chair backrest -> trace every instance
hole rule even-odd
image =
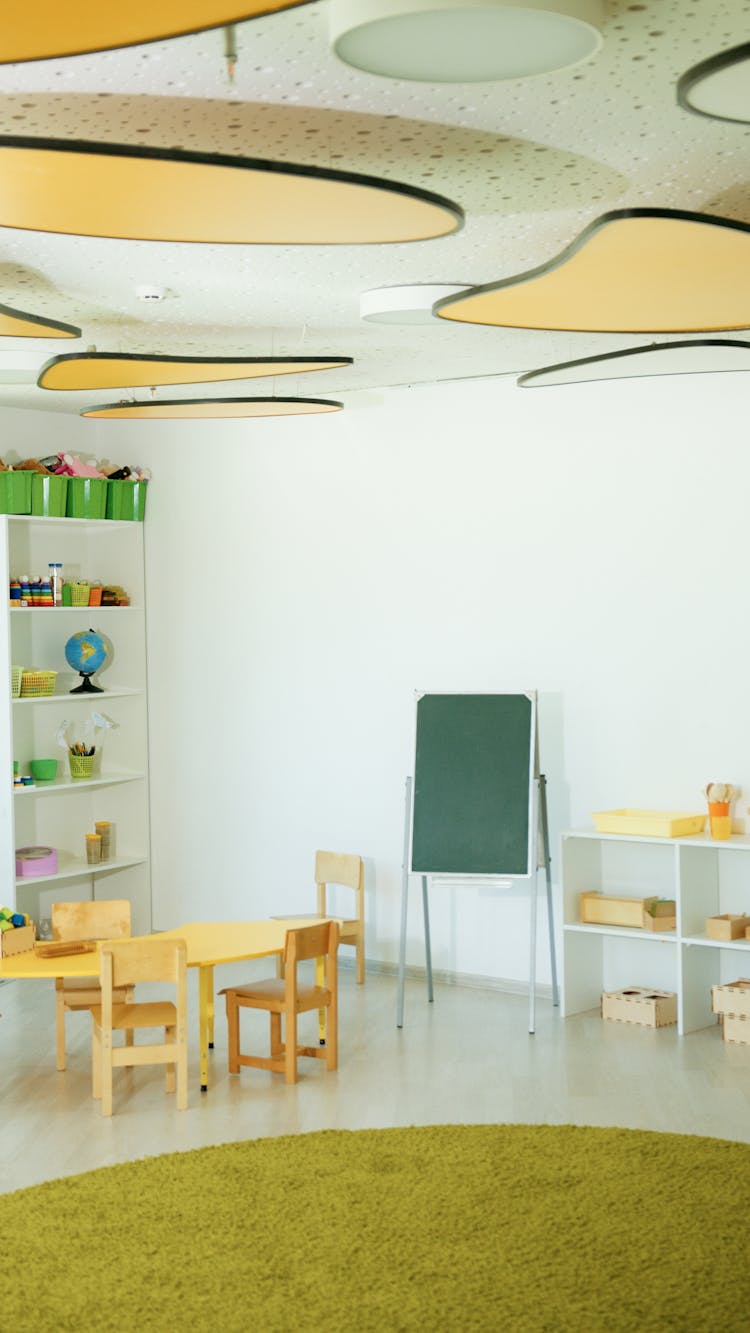
[[[338,948],[339,925],[335,921],[324,921],[313,925],[291,929],[286,932],[284,957],[285,971],[294,971],[295,963],[331,954],[335,956]]]
[[[114,989],[150,981],[174,982],[180,987],[186,986],[186,945],[184,940],[164,939],[154,936],[114,942],[108,941],[101,945],[101,981],[103,993],[109,988]]]
[[[363,865],[362,858],[353,854],[341,854],[328,851],[317,851],[315,862],[315,880],[318,885],[333,884],[342,884],[358,891],[363,885]]]
[[[131,905],[129,900],[106,900],[102,901],[65,902],[53,904],[51,908],[51,920],[53,939],[57,941],[118,939],[131,936]]]

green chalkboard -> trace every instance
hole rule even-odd
[[[417,700],[416,749],[413,796],[411,870],[427,874],[529,875],[529,827],[532,786],[535,775],[535,699],[528,694],[424,694]]]

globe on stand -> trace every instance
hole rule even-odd
[[[74,694],[83,693],[103,693],[102,687],[93,684],[91,677],[108,665],[112,657],[112,645],[104,636],[91,629],[74,634],[67,642],[64,651],[67,664],[83,678],[81,684],[69,691]]]

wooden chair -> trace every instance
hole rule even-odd
[[[52,940],[57,941],[120,939],[131,935],[131,903],[127,900],[54,903],[51,909]],[[86,978],[76,979],[55,978],[56,1004],[56,1066],[62,1072],[66,1067],[66,1045],[65,1012],[85,1010],[101,1003],[101,989],[98,981]],[[116,992],[115,1003],[131,1002],[133,998],[132,986]]]
[[[91,1009],[93,1024],[93,1096],[101,1099],[103,1116],[112,1116],[113,1067],[166,1063],[166,1092],[177,1092],[177,1105],[180,1110],[187,1108],[187,1012],[186,945],[184,941],[152,936],[119,942],[106,942],[101,945],[101,1005]],[[142,982],[171,982],[176,986],[176,1001],[114,1003],[114,993]],[[164,1028],[164,1042],[113,1046],[113,1032],[120,1031],[133,1034],[137,1029]]]
[[[327,921],[286,931],[284,956],[284,978],[270,978],[239,987],[225,988],[221,993],[225,995],[228,1026],[229,1073],[238,1073],[242,1065],[284,1072],[287,1084],[297,1083],[297,1061],[299,1056],[325,1059],[329,1070],[337,1069],[338,1029],[338,997],[337,954],[340,928],[336,922]],[[270,1024],[270,1057],[245,1055],[240,1052],[239,1009],[245,1007],[269,1011]],[[324,1009],[328,1013],[326,1047],[299,1045],[297,1039],[297,1015],[302,1012]],[[299,986],[297,964],[308,959],[324,959],[325,985]],[[282,1016],[284,1020],[284,1038],[282,1042]]]
[[[365,979],[365,916],[364,867],[362,858],[353,854],[342,854],[326,851],[317,851],[315,861],[315,876],[317,892],[317,913],[310,913],[310,920],[324,920],[336,915],[340,930],[340,942],[353,945],[356,950],[356,979],[358,984],[363,984]],[[355,892],[355,915],[345,919],[330,909],[327,891],[332,885],[341,885]],[[305,917],[307,913],[300,912],[272,918],[280,920]],[[279,959],[277,975],[282,978],[284,974],[283,959]]]

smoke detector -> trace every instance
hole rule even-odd
[[[162,302],[166,297],[166,289],[160,287],[149,285],[138,285],[135,290],[137,298],[142,301],[150,303]]]

